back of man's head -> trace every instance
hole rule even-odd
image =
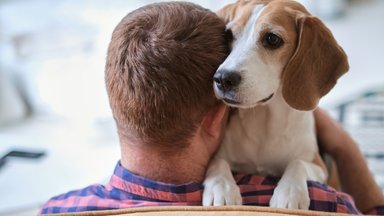
[[[186,145],[206,112],[217,102],[214,96],[212,84],[213,74],[229,53],[228,43],[225,37],[225,24],[213,13],[195,4],[183,2],[170,2],[147,5],[130,13],[115,27],[109,47],[106,66],[106,85],[111,107],[118,129],[120,138],[134,139],[140,143],[182,147]]]

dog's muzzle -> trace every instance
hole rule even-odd
[[[214,82],[218,89],[224,93],[234,90],[240,83],[241,81],[241,77],[239,73],[235,71],[219,70],[214,74]]]
[[[215,89],[214,87],[216,97],[230,105],[236,105],[240,104],[239,97],[238,99],[237,92],[238,88],[241,82],[242,77],[238,71],[234,71],[224,70],[222,69],[217,71],[214,75],[214,81]]]

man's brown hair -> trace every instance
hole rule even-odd
[[[147,144],[154,143],[169,146],[185,146],[205,114],[216,102],[213,91],[213,74],[229,53],[228,43],[225,34],[225,24],[214,13],[195,4],[183,2],[168,2],[151,4],[135,10],[122,19],[113,32],[108,51],[105,75],[107,91],[109,96],[110,104],[120,136],[124,136],[126,131],[142,143]]]

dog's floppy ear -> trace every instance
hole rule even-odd
[[[283,96],[286,102],[292,107],[298,110],[312,110],[318,105],[319,99],[330,91],[336,83],[339,77],[348,71],[349,67],[347,57],[344,51],[338,44],[330,31],[318,18],[311,16],[304,16],[297,19],[298,31],[298,44],[296,50],[286,66],[282,75],[283,89]]]

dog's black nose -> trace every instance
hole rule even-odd
[[[239,73],[234,71],[220,70],[216,72],[214,76],[214,81],[216,84],[216,85],[220,90],[225,91],[230,90],[239,85],[241,81],[241,77]]]

